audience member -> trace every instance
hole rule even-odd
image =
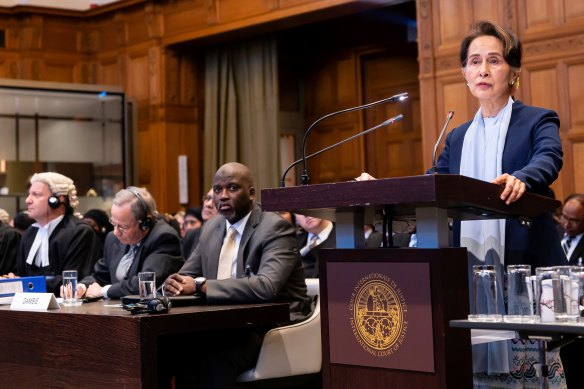
[[[30,181],[29,195],[25,200],[30,217],[36,221],[23,235],[17,255],[17,276],[45,276],[48,291],[58,295],[62,279],[62,270],[77,270],[80,278],[90,273],[95,261],[102,256],[101,244],[97,235],[93,229],[73,215],[74,211],[78,204],[76,187],[70,178],[55,172],[45,172],[32,175]]]
[[[364,224],[365,246],[367,248],[379,248],[382,243],[383,236],[381,232],[376,231],[374,224]]]
[[[560,217],[560,221],[565,232],[561,242],[562,246],[570,265],[574,265],[583,266],[582,262],[584,254],[584,239],[581,238],[584,234],[584,194],[577,193],[569,196],[566,200],[562,208],[562,212]]]
[[[212,188],[205,196],[203,199],[203,205],[201,214],[202,222],[201,227],[189,230],[185,235],[183,242],[183,252],[185,256],[185,259],[188,259],[191,254],[198,244],[201,233],[201,229],[204,223],[216,216],[218,212],[215,205],[213,201],[213,193]]]
[[[583,266],[582,262],[584,254],[584,239],[582,239],[584,234],[584,194],[576,193],[567,197],[562,208],[560,220],[565,232],[561,243],[569,265],[574,265]],[[584,373],[581,368],[584,366],[584,345],[579,342],[574,342],[561,347],[560,354],[569,388],[584,388]]]
[[[10,216],[8,212],[4,209],[0,208],[0,222],[5,224],[6,225],[10,225]]]
[[[173,217],[176,220],[180,227],[180,235],[181,239],[184,238],[185,234],[184,227],[183,229],[185,212],[184,210],[180,210],[174,214]]]
[[[3,221],[0,221],[0,275],[11,273],[16,271],[16,260],[17,252],[21,237],[20,233],[15,229]]]
[[[99,237],[103,245],[106,237],[113,229],[112,225],[109,223],[109,219],[107,214],[104,210],[98,209],[89,209],[84,215],[82,221],[91,226],[95,230]]]
[[[209,220],[218,215],[218,211],[215,203],[214,202],[213,191],[211,188],[207,193],[202,199],[203,205],[201,213],[203,223]]]
[[[178,222],[171,214],[165,213],[157,213],[156,218],[156,219],[164,222],[170,226],[176,231],[180,238],[181,228],[181,227]]]
[[[206,297],[207,303],[252,303],[274,301],[285,301],[290,303],[290,321],[298,321],[306,318],[310,310],[310,300],[307,295],[303,269],[298,254],[294,227],[273,212],[264,212],[254,203],[255,191],[249,169],[240,163],[228,163],[219,168],[214,177],[213,190],[214,201],[221,216],[211,219],[202,229],[200,243],[178,274],[169,277],[164,286],[167,295],[189,295],[200,293]],[[196,382],[200,388],[225,388],[234,386],[237,375],[255,365],[263,337],[268,328],[262,327],[249,327],[244,329],[221,332],[218,337],[210,336],[205,339],[193,339],[189,342],[182,337],[178,341],[181,348],[198,351],[180,355],[190,355],[194,361],[180,358],[168,358],[178,362],[177,389],[183,385],[185,377],[196,366],[197,373]],[[168,353],[176,353],[177,344],[170,344]]]
[[[108,235],[105,242],[104,255],[95,265],[93,273],[82,279],[78,286],[78,292],[80,296],[102,296],[106,298],[120,298],[126,295],[139,294],[138,281],[138,273],[145,271],[155,272],[157,285],[161,285],[168,276],[180,269],[184,262],[182,256],[180,240],[178,232],[166,223],[157,219],[157,213],[155,200],[145,188],[129,187],[120,191],[114,196],[110,221],[114,228],[113,232]]]
[[[203,219],[201,213],[202,208],[190,208],[186,210],[183,224],[183,228],[186,234],[188,231],[199,228],[203,225]]]
[[[14,228],[22,235],[29,227],[35,223],[35,220],[30,217],[28,212],[29,211],[25,210],[20,212],[14,217],[13,222]]]
[[[280,215],[283,218],[288,221],[295,227],[297,226],[295,214],[291,212],[287,211],[276,211],[276,213]]]
[[[300,248],[300,254],[305,272],[306,278],[319,278],[319,271],[318,250],[324,248],[336,248],[336,240],[334,224],[328,220],[297,214],[296,219],[298,225],[303,230],[297,236],[298,245]]]

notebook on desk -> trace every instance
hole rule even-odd
[[[34,276],[30,277],[10,278],[0,279],[0,304],[11,304],[13,297],[15,293],[29,292],[42,293],[46,293],[46,282],[44,276]]]
[[[180,296],[167,296],[173,307],[189,306],[196,305],[200,305],[205,304],[205,298],[200,295],[182,295]],[[128,295],[122,297],[121,300],[123,305],[139,303],[141,300],[139,295]]]

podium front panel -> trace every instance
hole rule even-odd
[[[332,363],[429,372],[435,372],[432,327],[432,313],[430,287],[430,271],[428,263],[386,263],[374,262],[340,263],[330,262],[327,267],[328,291],[329,336],[333,339],[343,339],[343,342],[330,342],[330,358]]]
[[[449,328],[449,320],[466,318],[469,312],[468,294],[467,253],[465,248],[420,249],[402,248],[398,249],[323,249],[319,250],[320,272],[321,320],[323,369],[323,388],[350,389],[361,387],[371,389],[392,387],[414,389],[467,389],[472,387],[472,378],[470,334]],[[350,325],[350,309],[352,295],[355,299],[362,293],[375,295],[375,289],[370,289],[367,283],[374,280],[381,283],[378,290],[384,296],[390,288],[408,308],[404,316],[407,328],[401,344],[391,353],[409,351],[408,347],[416,342],[418,362],[393,360],[392,356],[366,358],[363,354],[364,347],[358,343]],[[391,302],[388,310],[381,302],[380,316],[391,310]],[[372,304],[370,310],[365,302],[366,315],[376,310]],[[375,359],[392,364],[369,363]],[[384,331],[383,322],[376,330]],[[407,338],[413,334],[421,339]],[[377,325],[381,320],[372,320]],[[357,353],[363,358],[357,360]]]

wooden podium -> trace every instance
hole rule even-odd
[[[389,387],[466,389],[472,386],[470,339],[467,334],[449,328],[449,320],[465,319],[469,313],[467,263],[466,248],[448,248],[449,219],[472,220],[500,218],[523,218],[527,224],[529,219],[557,208],[560,202],[542,196],[527,194],[509,206],[500,200],[501,186],[458,175],[425,175],[419,176],[315,185],[262,190],[262,208],[267,211],[286,210],[336,221],[337,249],[321,250],[319,254],[323,367],[323,383],[325,388],[385,388]],[[382,209],[398,217],[416,217],[418,249],[364,249],[363,226],[372,222]]]

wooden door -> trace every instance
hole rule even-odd
[[[377,101],[396,94],[405,92],[409,93],[409,98],[404,102],[394,102],[383,104],[365,111],[364,119],[366,128],[370,128],[400,113],[404,116],[403,120],[385,128],[381,128],[372,133],[365,136],[365,156],[366,170],[374,176],[380,178],[405,176],[422,174],[428,167],[422,165],[421,142],[420,101],[418,81],[418,66],[417,59],[412,56],[396,56],[394,52],[385,52],[361,57],[363,100],[367,102]]]

